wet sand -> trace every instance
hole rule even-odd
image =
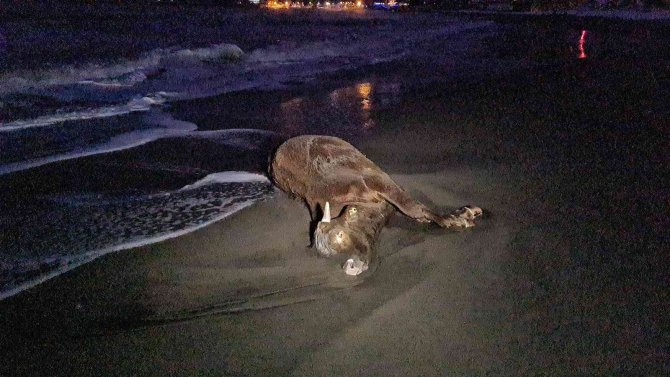
[[[444,363],[445,351],[464,348],[468,354],[482,352],[479,363],[487,369],[500,361],[488,354],[490,345],[500,339],[471,337],[470,331],[490,331],[480,318],[468,318],[476,296],[500,296],[497,288],[491,292],[495,271],[472,272],[504,249],[505,238],[488,224],[475,232],[449,233],[423,228],[398,218],[384,231],[380,244],[382,263],[371,276],[360,278],[347,277],[334,261],[317,257],[308,247],[308,213],[302,205],[278,194],[276,198],[254,206],[220,223],[172,241],[105,257],[3,302],[3,334],[11,334],[2,348],[20,374],[104,375],[141,373],[153,375],[207,373],[222,375],[348,374],[353,371],[384,374],[391,360],[399,372],[436,374],[443,368],[465,371],[472,367],[463,353],[453,363]],[[443,192],[440,186],[451,186],[448,178],[431,176],[396,176],[407,187],[437,186],[423,195],[434,194],[433,201],[450,208],[473,198],[451,190]],[[460,184],[466,189],[473,181]],[[435,350],[424,355],[422,349]],[[496,299],[496,307],[504,303]]]
[[[668,114],[662,99],[668,98],[668,73],[663,54],[651,49],[643,65],[628,55],[603,57],[595,63],[546,60],[504,73],[504,79],[483,75],[479,81],[448,81],[404,90],[397,105],[370,114],[375,126],[356,138],[356,145],[420,200],[443,212],[471,202],[491,212],[475,229],[449,233],[396,216],[380,235],[380,265],[370,274],[357,278],[347,277],[332,260],[318,258],[308,246],[308,210],[281,193],[216,224],[174,240],[106,256],[0,303],[0,351],[4,356],[0,374],[15,375],[385,375],[667,375],[667,333],[663,325],[668,309],[667,285],[668,215]],[[496,51],[496,56],[521,61],[535,53],[510,46]],[[539,35],[528,31],[526,42]]]

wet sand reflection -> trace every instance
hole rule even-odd
[[[327,94],[312,96],[296,97],[281,103],[280,109],[281,117],[281,131],[288,136],[311,133],[324,133],[345,136],[363,133],[375,127],[374,113],[384,107],[393,105],[399,101],[400,87],[399,83],[377,83],[373,81],[363,81],[353,85],[333,90]]]

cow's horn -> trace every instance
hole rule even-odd
[[[330,208],[329,202],[326,202],[324,208],[323,213],[323,217],[321,221],[322,222],[328,223],[331,221]]]

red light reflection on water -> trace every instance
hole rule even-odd
[[[579,54],[578,59],[585,59],[588,57],[587,56],[585,52],[585,46],[586,42],[587,30],[582,30],[578,46],[579,50]]]

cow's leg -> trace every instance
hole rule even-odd
[[[474,219],[482,215],[482,209],[472,206],[463,207],[446,216],[442,216],[433,212],[423,204],[413,199],[408,193],[389,178],[387,182],[381,182],[375,179],[366,179],[365,182],[369,188],[376,190],[380,194],[382,198],[390,203],[404,214],[420,222],[433,222],[444,228],[465,228],[474,226]]]

